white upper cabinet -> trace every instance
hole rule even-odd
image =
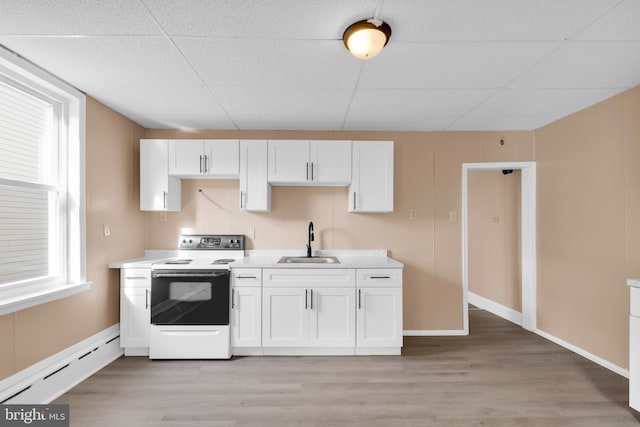
[[[263,140],[240,140],[240,209],[248,211],[271,211],[271,187],[267,180],[267,142]]]
[[[168,169],[169,141],[162,139],[149,139],[145,140],[140,140],[140,209],[144,211],[181,211],[181,181],[178,177],[169,176]]]
[[[393,199],[394,173],[393,169],[394,147],[393,141],[353,141],[353,170],[352,179],[349,191],[348,212],[393,212]]]
[[[239,140],[178,140],[169,141],[169,175],[190,178],[218,178],[237,179],[239,175]]]
[[[342,140],[338,141],[279,140],[268,140],[268,182],[274,185],[310,185],[341,186],[348,185],[351,180],[351,141]]]

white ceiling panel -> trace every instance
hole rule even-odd
[[[380,17],[392,26],[392,40],[429,42],[438,41],[486,41],[509,40],[536,41],[555,40],[560,41],[570,36],[616,4],[620,0],[437,0],[385,0]]]
[[[578,34],[575,38],[579,40],[640,40],[640,1],[636,0],[626,0],[594,23]]]
[[[408,43],[400,43],[390,44],[380,55],[364,65],[360,82],[360,87],[369,88],[496,88],[506,84],[558,46],[558,43],[546,42],[544,43],[428,43],[424,44]]]
[[[325,115],[344,116],[351,96],[351,91],[347,89],[311,89],[258,87],[260,88],[230,87],[215,87],[214,94],[223,107],[231,116],[242,115],[257,116],[263,114],[272,116],[287,115],[298,115],[302,116],[319,115]]]
[[[525,88],[627,88],[632,87],[640,83],[640,42],[577,42],[567,43],[530,69],[511,84],[512,87]]]
[[[615,95],[624,89],[505,89],[500,91],[469,113],[468,116],[506,116],[510,115],[525,116],[541,116],[550,115],[562,117]]]
[[[43,38],[0,36],[0,43],[17,52],[47,70],[52,70],[58,76],[90,94],[93,85],[196,85],[201,83],[174,47],[165,38],[147,37],[97,37],[65,38],[51,37]]]
[[[375,116],[383,112],[393,116],[456,116],[463,115],[491,95],[495,91],[492,89],[359,89],[355,94],[349,110],[349,116]]]
[[[267,113],[253,116],[235,116],[234,119],[239,128],[249,130],[333,130],[340,129],[344,118],[340,116],[297,115],[278,115],[272,116]]]
[[[144,127],[150,129],[177,129],[186,130],[209,129],[237,129],[234,123],[224,116],[219,116],[211,115],[206,112],[200,112],[198,113],[177,113],[166,116],[161,114],[145,115],[133,114],[129,116],[132,120]]]
[[[462,117],[446,129],[450,131],[480,131],[511,130],[534,130],[560,118],[556,116],[494,116],[478,117]]]
[[[0,0],[0,34],[27,35],[155,35],[161,34],[161,30],[140,1],[122,0],[50,0]]]
[[[348,116],[344,124],[343,130],[360,130],[364,129],[378,131],[390,130],[397,131],[415,131],[438,130],[446,130],[449,125],[456,120],[456,116],[423,116],[419,117],[413,116],[395,116],[386,115],[382,116],[364,116],[360,117],[352,116]]]
[[[309,1],[271,0],[267,1],[255,0],[216,1],[206,0],[178,1],[172,0],[144,0],[169,35],[190,36],[203,36],[219,38],[234,38],[307,39],[340,40],[345,28],[355,21],[373,16],[382,0],[317,0]]]

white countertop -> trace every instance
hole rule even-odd
[[[630,286],[640,288],[640,279],[634,278],[628,278],[627,281],[628,286]]]
[[[295,263],[279,264],[278,260],[283,256],[306,256],[306,252],[302,250],[247,250],[244,258],[230,264],[231,268],[403,268],[403,264],[387,256],[387,250],[313,250],[313,256],[336,256],[339,260],[340,264],[313,264]],[[177,256],[177,250],[147,250],[142,257],[109,263],[107,267],[116,269],[125,268],[150,268],[153,263]]]
[[[340,262],[339,264],[333,263],[312,263],[278,263],[279,259],[284,256],[306,256],[306,252],[298,250],[275,250],[269,251],[255,250],[253,251],[246,251],[246,256],[242,259],[230,264],[232,268],[325,268],[403,268],[403,264],[387,256],[387,250],[317,250],[313,251],[313,256],[336,256]]]

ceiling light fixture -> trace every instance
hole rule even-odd
[[[374,57],[379,54],[388,42],[391,35],[391,27],[386,23],[377,19],[373,18],[371,19],[359,21],[347,27],[343,34],[343,42],[352,55],[359,59],[369,59]]]

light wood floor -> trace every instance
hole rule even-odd
[[[59,398],[55,403],[70,403],[71,426],[324,426],[564,426],[640,426],[638,413],[628,408],[628,380],[556,345],[486,312],[470,311],[471,334],[467,337],[405,337],[403,356],[351,357],[240,357],[227,361],[152,361],[139,357],[121,358]]]

